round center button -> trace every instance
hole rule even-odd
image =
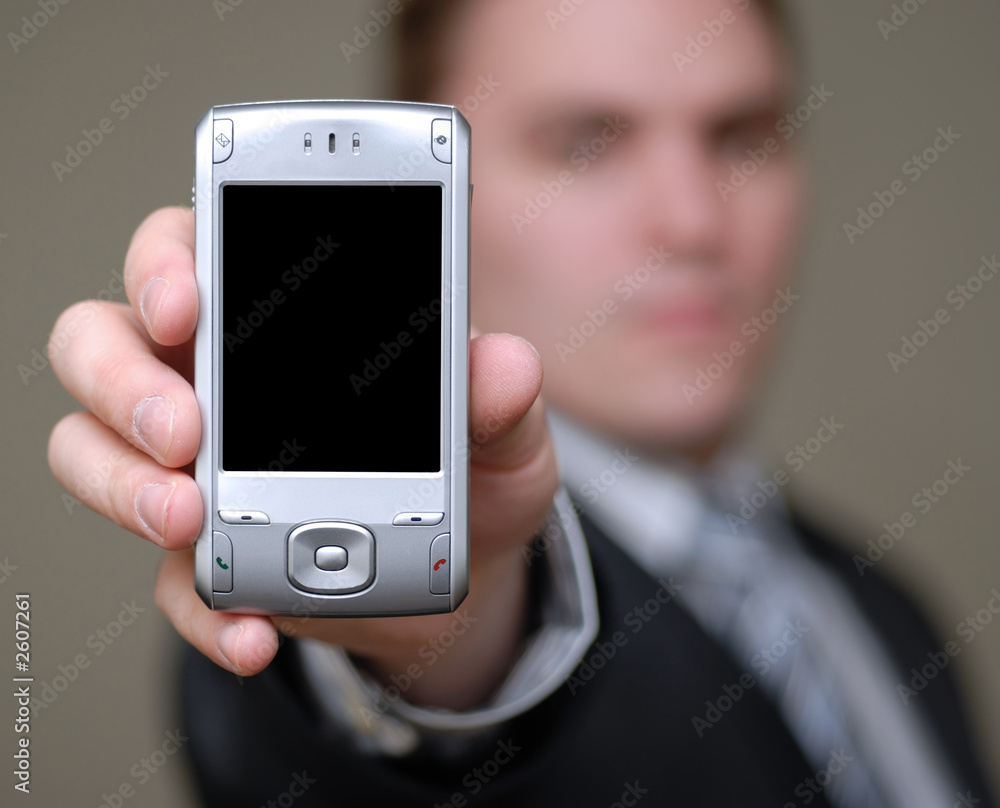
[[[315,564],[319,569],[329,571],[338,571],[343,569],[347,566],[348,560],[348,555],[347,550],[342,546],[324,546],[317,549],[315,555]]]
[[[290,583],[299,589],[320,594],[347,594],[359,591],[371,585],[375,576],[375,539],[370,531],[359,525],[343,522],[329,521],[304,523],[294,528],[287,537],[287,572]]]

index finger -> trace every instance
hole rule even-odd
[[[159,344],[170,346],[182,344],[192,337],[198,314],[198,297],[195,276],[194,247],[194,212],[188,208],[170,207],[160,209],[149,215],[135,231],[125,259],[124,280],[127,295],[135,312],[143,322],[151,337]]]

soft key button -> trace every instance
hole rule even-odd
[[[220,519],[227,524],[237,524],[266,525],[270,524],[270,519],[265,513],[252,511],[241,511],[221,510],[219,514]]]
[[[421,513],[401,513],[394,517],[392,524],[395,526],[406,526],[435,525],[440,524],[445,514],[438,512],[423,512]]]
[[[452,124],[450,120],[446,119],[434,119],[432,123],[432,152],[435,158],[441,162],[449,164],[452,162]]]

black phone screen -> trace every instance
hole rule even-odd
[[[228,471],[437,473],[442,467],[442,389],[443,187],[438,184],[230,184],[221,187],[220,305],[216,314],[219,332],[221,468]]]

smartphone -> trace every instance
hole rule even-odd
[[[205,503],[204,524],[196,545],[195,588],[208,606],[222,611],[309,616],[388,616],[446,612],[455,610],[468,591],[468,414],[469,124],[452,106],[374,101],[301,101],[217,106],[209,109],[196,126],[196,263],[200,308],[195,341],[195,384],[203,430],[194,472]]]

